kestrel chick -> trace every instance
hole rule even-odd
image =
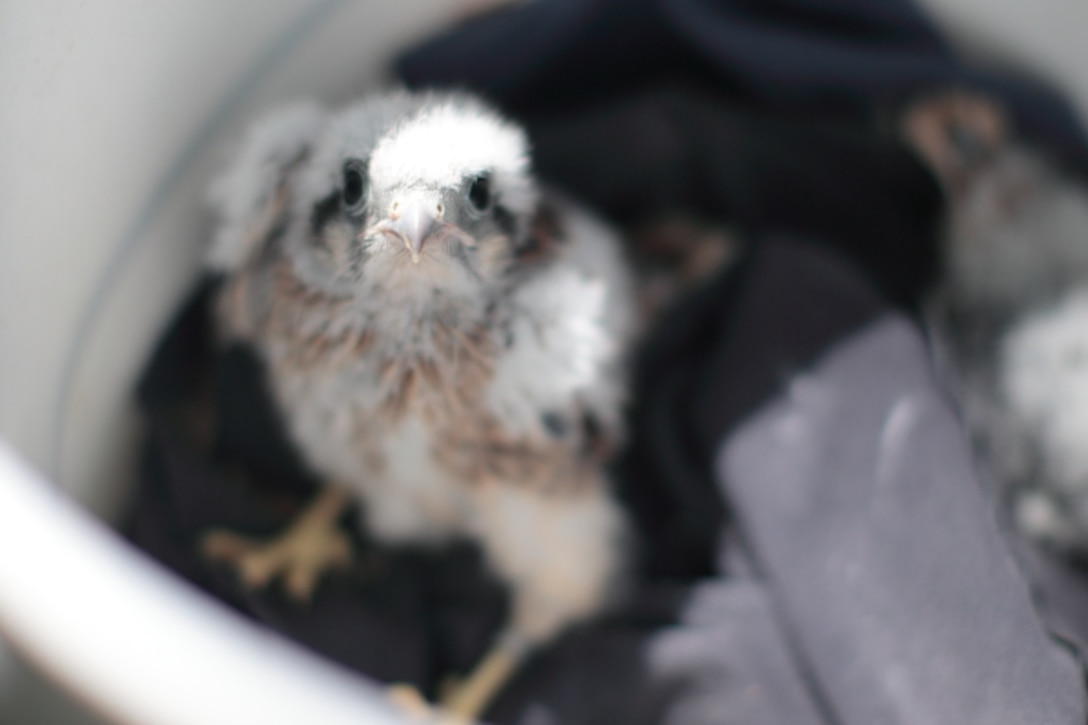
[[[212,189],[222,219],[208,260],[225,277],[216,312],[225,334],[251,345],[262,360],[288,432],[310,467],[327,481],[327,489],[279,540],[261,543],[225,532],[213,532],[202,542],[208,555],[235,563],[246,582],[257,587],[281,576],[289,592],[306,598],[324,569],[346,562],[351,550],[333,525],[347,504],[356,499],[369,534],[388,544],[437,544],[465,537],[480,543],[489,566],[511,588],[512,614],[491,651],[445,705],[459,717],[475,717],[527,652],[605,607],[624,571],[625,521],[602,468],[620,439],[626,356],[636,323],[632,285],[613,230],[570,201],[539,188],[532,175],[526,133],[485,104],[466,94],[396,93],[373,98],[336,112],[301,105],[273,115],[254,127],[235,162]]]

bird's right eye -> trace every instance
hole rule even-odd
[[[344,166],[341,190],[343,206],[350,213],[356,213],[362,210],[365,204],[365,170],[360,162],[350,161]]]
[[[490,179],[490,175],[485,173],[476,177],[471,184],[468,193],[468,197],[471,203],[476,210],[482,212],[488,210],[490,207],[492,199]]]

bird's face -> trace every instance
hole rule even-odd
[[[303,237],[308,269],[339,288],[394,294],[456,293],[491,284],[503,276],[520,241],[526,236],[537,197],[529,172],[528,146],[523,132],[478,103],[455,97],[421,98],[406,109],[371,104],[353,108],[333,119],[313,158],[308,186],[317,192],[309,196],[308,231]]]

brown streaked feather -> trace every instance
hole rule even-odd
[[[599,465],[611,451],[601,435],[590,426],[581,426],[568,439],[515,437],[508,434],[487,407],[485,392],[493,373],[497,348],[486,325],[464,330],[437,323],[433,324],[435,358],[382,358],[382,344],[370,330],[347,324],[332,329],[334,321],[348,318],[350,299],[338,298],[306,286],[283,258],[271,262],[265,257],[236,275],[222,292],[220,311],[230,327],[258,344],[272,343],[283,352],[270,362],[273,377],[338,374],[370,356],[383,390],[379,404],[365,419],[356,422],[354,435],[361,458],[376,467],[385,465],[378,441],[383,433],[410,414],[419,414],[431,431],[435,461],[467,486],[499,481],[551,492],[576,491],[597,482]],[[261,286],[269,290],[263,296],[254,293]]]
[[[586,455],[570,442],[517,438],[506,435],[494,418],[473,420],[474,425],[461,424],[441,427],[436,431],[434,453],[437,461],[460,480],[472,485],[477,485],[496,482],[523,486],[544,492],[562,493],[579,491],[598,479],[599,460]]]

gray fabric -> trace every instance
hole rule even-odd
[[[1017,538],[1014,543],[1018,560],[1032,587],[1036,607],[1048,628],[1056,637],[1073,645],[1083,658],[1083,653],[1088,652],[1088,580],[1083,569],[1075,566],[1055,553]]]
[[[802,665],[837,722],[846,725],[1082,724],[1087,720],[1080,669],[1072,657],[1048,638],[1033,610],[1029,592],[987,512],[993,510],[975,479],[962,429],[948,404],[936,394],[923,341],[906,320],[890,314],[839,344],[724,442],[717,468],[743,537]]]
[[[814,706],[772,615],[766,592],[752,581],[719,581],[698,586],[687,605],[680,625],[654,637],[647,650],[648,671],[682,681],[683,692],[672,700],[659,722],[669,725],[720,725],[727,722],[748,725],[827,725]]]

